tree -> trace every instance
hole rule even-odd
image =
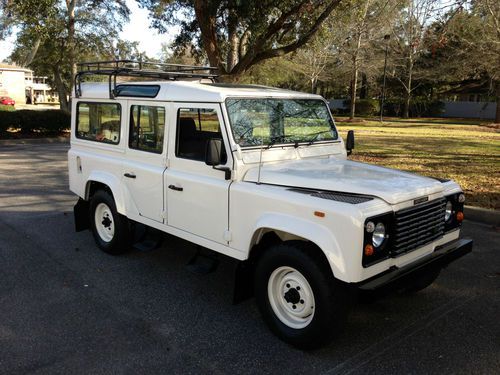
[[[403,117],[408,119],[412,93],[418,86],[413,85],[415,79],[417,78],[415,69],[417,60],[426,52],[424,40],[428,24],[435,9],[436,0],[405,0],[405,5],[403,9],[399,14],[399,17],[392,32],[391,44],[392,68],[388,71],[392,72],[393,78],[397,79],[402,86],[404,98],[403,107]]]
[[[339,33],[337,40],[340,58],[348,70],[350,81],[349,93],[350,97],[350,119],[354,118],[357,98],[359,76],[361,72],[365,82],[364,88],[366,92],[367,75],[380,72],[381,61],[380,46],[384,36],[390,30],[398,2],[394,0],[355,0],[337,8],[334,12],[330,21],[332,33]]]
[[[13,23],[20,27],[14,51],[10,58],[18,64],[32,68],[40,74],[45,74],[52,77],[52,82],[58,91],[61,109],[69,111],[69,105],[67,98],[73,87],[73,80],[76,73],[76,61],[88,58],[97,58],[106,56],[111,59],[116,51],[119,32],[123,23],[128,20],[129,11],[125,4],[122,0],[57,0],[46,0],[42,2],[27,0],[22,2],[7,2],[4,9],[12,14]],[[36,13],[37,6],[41,8],[41,2],[45,6],[40,13]]]
[[[321,77],[326,78],[327,68],[334,56],[333,46],[329,37],[329,30],[323,26],[322,28],[314,38],[307,45],[288,56],[287,60],[291,69],[304,75],[309,81],[311,93],[316,93],[318,81]]]
[[[429,29],[425,40],[427,51],[422,57],[420,62],[430,78],[439,85],[446,88],[460,86],[467,82],[481,86],[490,86],[490,96],[496,96],[497,106],[495,122],[500,123],[500,3],[489,0],[477,0],[469,4],[457,6],[446,13],[443,18],[435,21]]]
[[[210,64],[218,68],[223,75],[237,77],[259,62],[284,55],[294,51],[308,43],[321,25],[341,0],[289,0],[278,2],[270,0],[263,0],[257,3],[253,1],[225,0],[137,0],[140,5],[148,9],[153,19],[152,25],[161,32],[165,32],[168,26],[178,25],[182,28],[175,42],[176,48],[184,48],[192,43],[197,46],[199,55],[205,54]]]

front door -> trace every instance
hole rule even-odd
[[[165,170],[166,150],[167,143],[164,138],[166,127],[166,108],[163,104],[144,101],[136,101],[128,100],[128,107],[128,143],[126,149],[126,156],[123,163],[122,178],[130,194],[131,199],[127,201],[127,211],[130,216],[137,215],[160,222],[164,222],[164,204],[163,175]]]
[[[207,239],[221,243],[227,244],[228,216],[228,193],[230,181],[225,179],[225,173],[215,169],[205,163],[205,151],[208,140],[212,138],[222,139],[227,148],[228,142],[225,131],[221,131],[223,122],[220,105],[216,104],[184,103],[178,103],[173,106],[173,115],[175,112],[175,125],[171,126],[169,145],[169,167],[165,173],[165,190],[167,197],[167,205],[168,225]],[[225,153],[225,147],[223,165],[232,167],[232,159],[230,153]]]

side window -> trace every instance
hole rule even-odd
[[[121,107],[119,103],[95,103],[79,102],[77,106],[77,112],[76,135],[77,138],[100,142],[114,144],[118,144],[120,139]]]
[[[163,149],[163,145],[165,124],[165,109],[162,107],[138,105],[132,105],[130,112],[129,148],[156,153],[162,153]]]
[[[222,139],[221,129],[216,110],[203,108],[182,108],[178,110],[176,152],[176,156],[178,157],[201,161],[205,161],[205,154],[208,140],[213,138]],[[224,164],[227,160],[227,154],[223,147],[222,154],[222,163]]]

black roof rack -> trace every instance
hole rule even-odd
[[[86,76],[99,75],[108,77],[109,91],[109,95],[112,100],[116,95],[116,80],[117,76],[124,77],[138,77],[151,78],[163,80],[196,79],[208,79],[215,81],[218,76],[216,72],[217,68],[209,66],[201,66],[174,64],[161,63],[146,61],[124,60],[111,60],[109,61],[83,62],[77,64],[79,70],[75,77],[74,88],[75,86],[75,94],[77,98],[81,96],[81,83]]]

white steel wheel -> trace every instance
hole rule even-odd
[[[313,319],[315,311],[315,303],[314,294],[310,285],[306,278],[300,272],[293,268],[288,266],[282,266],[273,271],[268,280],[268,299],[273,311],[279,320],[288,327],[295,329],[301,329],[307,327]]]
[[[102,202],[97,205],[95,209],[94,217],[95,227],[98,234],[101,239],[105,242],[109,242],[113,239],[115,232],[115,222],[112,211],[108,205]]]

